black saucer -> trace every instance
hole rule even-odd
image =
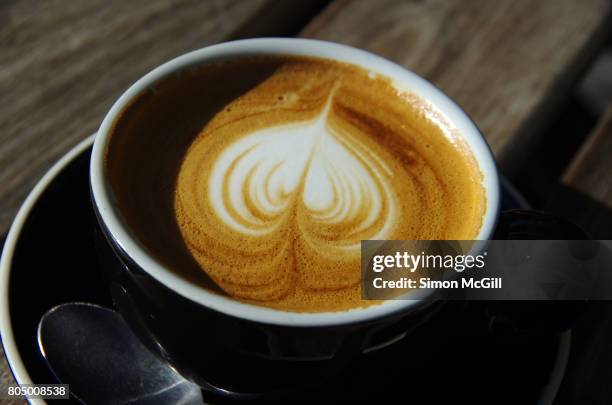
[[[489,334],[478,306],[462,303],[447,303],[434,320],[394,345],[356,358],[348,369],[305,396],[300,396],[299,400],[361,401],[376,402],[392,398],[406,398],[405,402],[428,403],[488,403],[507,404],[552,403],[564,372],[569,344],[569,335],[548,335],[517,339],[497,338]],[[36,326],[42,314],[59,303],[80,301],[113,306],[100,274],[92,240],[92,215],[88,184],[88,167],[91,148],[86,145],[49,182],[44,190],[33,204],[17,237],[10,268],[8,288],[9,296],[9,314],[16,350],[8,350],[12,368],[19,382],[55,383],[40,354],[36,339]],[[524,200],[506,182],[503,186],[502,208],[524,208]],[[204,395],[208,401],[218,402],[225,399]],[[14,365],[22,361],[25,371]]]

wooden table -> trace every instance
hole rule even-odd
[[[543,130],[556,116],[565,99],[606,38],[611,4],[606,0],[511,1],[453,0],[406,1],[388,0],[279,1],[267,0],[193,0],[73,1],[51,0],[0,2],[0,234],[6,231],[20,203],[47,168],[73,145],[95,131],[112,102],[129,84],[160,63],[189,50],[230,39],[256,36],[295,35],[341,42],[372,51],[406,66],[432,81],[459,103],[482,129],[494,152],[504,173],[510,176],[520,169],[533,146],[540,141]],[[564,179],[612,209],[611,189],[604,179],[609,170],[612,148],[588,147]],[[0,373],[1,385],[12,382],[1,353]]]

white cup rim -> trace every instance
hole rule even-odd
[[[437,108],[458,131],[471,149],[480,167],[487,200],[487,205],[480,231],[476,239],[483,240],[489,239],[495,228],[499,206],[499,182],[497,169],[491,150],[477,127],[461,108],[431,83],[405,68],[371,53],[344,45],[319,40],[288,38],[256,38],[223,43],[196,50],[173,59],[156,68],[144,76],[127,89],[113,105],[103,120],[94,142],[90,167],[90,178],[93,201],[100,218],[114,240],[129,257],[133,261],[153,278],[180,295],[211,309],[235,317],[262,323],[301,327],[341,325],[372,320],[397,313],[416,309],[424,300],[403,300],[387,301],[381,304],[339,312],[305,313],[288,312],[244,303],[216,294],[188,281],[170,270],[146,252],[145,248],[135,239],[123,222],[114,204],[110,188],[105,178],[104,156],[113,126],[123,110],[142,92],[160,79],[176,71],[205,61],[243,55],[272,54],[314,56],[356,64],[387,76],[429,102]]]

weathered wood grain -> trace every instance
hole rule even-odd
[[[575,1],[571,0],[548,1],[514,0],[490,1],[471,0],[461,1],[432,0],[428,1],[364,0],[338,0],[330,6],[301,33],[306,37],[314,37],[343,43],[366,49],[400,63],[427,78],[456,100],[478,124],[494,151],[503,170],[509,172],[515,169],[528,148],[536,141],[536,135],[549,118],[598,45],[604,40],[610,5],[606,0]]]
[[[45,0],[0,3],[0,233],[6,229],[18,206],[34,183],[53,162],[81,139],[94,132],[112,103],[124,89],[145,73],[161,63],[184,52],[226,39],[265,4],[267,0],[168,1],[164,0],[106,1],[84,0],[77,1]]]
[[[2,346],[0,344],[0,388],[1,392],[5,392],[5,390],[8,384],[13,384],[14,380],[9,368]],[[16,399],[0,399],[0,403],[7,405],[19,405],[26,404],[26,400]]]

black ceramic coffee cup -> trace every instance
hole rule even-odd
[[[477,240],[494,239],[497,225],[502,217],[502,231],[507,233],[516,223],[531,215],[529,222],[551,224],[555,221],[545,216],[523,213],[500,217],[498,172],[490,149],[478,129],[465,113],[447,96],[430,83],[402,67],[370,53],[338,44],[311,40],[266,38],[231,42],[204,48],[177,58],[157,68],[132,85],[117,101],[106,116],[95,139],[90,168],[92,199],[99,226],[98,246],[115,305],[144,343],[154,352],[166,360],[186,377],[205,387],[247,394],[264,391],[280,391],[289,384],[308,383],[315,377],[322,377],[334,372],[351,357],[389,345],[426,321],[440,305],[421,296],[417,299],[389,301],[369,307],[328,313],[294,313],[247,304],[212,292],[192,282],[167,268],[142,247],[126,224],[110,190],[104,163],[111,132],[123,110],[143,92],[165,77],[192,66],[210,61],[247,55],[297,55],[327,58],[354,64],[390,78],[399,89],[411,91],[430,103],[440,115],[450,122],[471,149],[482,173],[487,203]]]

